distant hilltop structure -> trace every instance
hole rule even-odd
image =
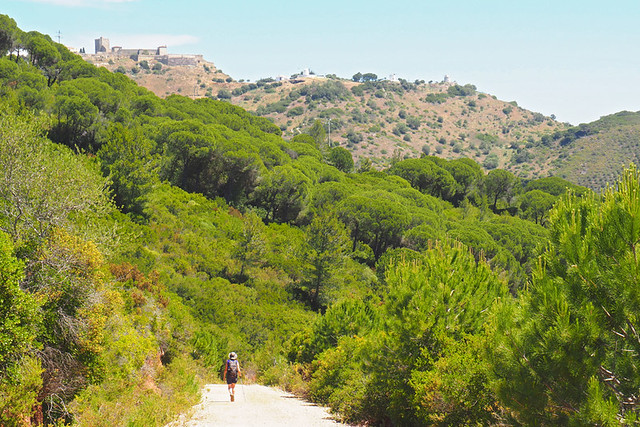
[[[108,38],[101,37],[95,40],[95,54],[92,56],[101,57],[105,59],[128,57],[136,61],[149,60],[154,60],[169,66],[188,65],[197,65],[204,61],[203,55],[173,54],[168,54],[166,45],[158,47],[154,49],[126,49],[119,46],[110,47],[110,42]]]

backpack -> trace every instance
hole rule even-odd
[[[227,375],[231,374],[232,375],[237,375],[238,371],[238,361],[236,360],[228,360],[227,363]]]

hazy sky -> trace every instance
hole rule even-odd
[[[575,124],[592,121],[602,116],[623,110],[640,111],[640,0],[534,0],[368,0],[270,1],[246,0],[0,0],[0,13],[10,15],[24,31],[35,30],[55,37],[60,30],[63,44],[93,52],[95,38],[102,36],[110,39],[111,44],[129,48],[152,48],[167,44],[170,53],[198,53],[236,79],[256,79],[283,74],[287,76],[308,68],[319,74],[332,73],[348,79],[357,72],[372,72],[381,77],[393,74],[406,79],[442,80],[445,73],[460,84],[473,83],[481,90],[506,101],[517,101],[520,106]]]

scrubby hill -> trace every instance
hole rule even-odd
[[[100,64],[114,71],[124,72],[138,83],[162,97],[172,94],[181,94],[191,97],[210,97],[225,100],[272,121],[283,130],[283,136],[288,139],[311,128],[317,119],[322,123],[324,130],[322,137],[333,144],[349,148],[356,160],[367,158],[380,168],[389,164],[392,158],[420,157],[423,153],[451,159],[469,156],[489,170],[498,167],[508,169],[519,176],[530,178],[546,175],[555,156],[547,149],[531,149],[542,136],[565,129],[565,125],[543,115],[520,108],[516,102],[505,102],[485,93],[478,92],[474,86],[440,82],[408,81],[401,79],[395,82],[370,78],[341,79],[337,77],[297,76],[282,81],[266,78],[253,83],[234,80],[209,63],[192,66],[161,67],[154,71],[154,64],[136,62],[128,58]]]
[[[551,119],[519,108],[515,103],[506,103],[486,94],[477,92],[475,86],[441,83],[374,81],[358,82],[334,79],[310,79],[287,81],[276,87],[277,83],[270,83],[267,88],[234,97],[239,91],[232,92],[231,101],[261,115],[271,118],[290,136],[311,126],[315,120],[321,120],[327,129],[331,118],[331,142],[346,147],[358,158],[370,157],[376,164],[383,165],[394,155],[398,158],[417,157],[424,153],[449,158],[470,157],[488,168],[509,167],[526,175],[538,173],[542,170],[536,166],[523,168],[517,156],[526,143],[562,126]],[[526,157],[526,163],[534,163],[533,158]]]
[[[197,66],[166,67],[161,64],[137,62],[127,58],[95,64],[126,74],[139,84],[162,98],[175,93],[194,98],[208,97],[225,100],[272,121],[283,131],[283,136],[288,139],[302,132],[309,132],[317,120],[322,124],[322,130],[316,129],[315,136],[350,150],[356,162],[368,158],[376,168],[382,168],[399,159],[429,154],[450,159],[468,157],[483,165],[484,169],[503,168],[525,179],[556,175],[583,186],[598,190],[613,182],[625,166],[637,160],[640,153],[636,142],[640,137],[639,113],[620,112],[591,123],[572,127],[540,114],[518,107],[516,102],[505,102],[485,93],[478,92],[474,86],[440,82],[369,80],[365,82],[343,79],[335,77],[297,76],[277,82],[269,77],[252,83],[235,80],[207,61]]]
[[[541,142],[558,154],[557,159],[552,166],[552,173],[577,184],[597,190],[605,188],[607,184],[613,184],[624,168],[628,167],[630,163],[640,164],[640,112],[629,112],[625,111],[603,117],[596,121],[586,124],[582,124],[544,138]]]
[[[214,86],[233,81],[230,77],[217,68],[212,62],[202,61],[197,65],[182,65],[168,66],[157,61],[149,60],[136,61],[126,56],[121,57],[100,55],[83,54],[82,58],[98,67],[103,67],[111,71],[126,74],[139,84],[162,98],[174,94],[190,97],[197,97],[212,96]]]
[[[96,425],[163,425],[196,398],[204,377],[213,377],[230,349],[240,353],[245,371],[265,384],[275,384],[329,405],[344,418],[355,423],[404,425],[531,424],[613,425],[634,423],[639,418],[640,359],[636,252],[639,235],[640,175],[634,167],[625,172],[618,190],[599,197],[556,176],[522,182],[505,168],[486,171],[475,160],[438,157],[393,158],[392,166],[372,170],[363,159],[356,171],[349,150],[328,146],[320,121],[291,138],[283,138],[280,126],[228,102],[173,95],[161,99],[124,75],[91,65],[39,32],[22,32],[8,16],[0,16],[0,424],[11,426],[33,423]],[[352,83],[331,79],[305,84],[290,108],[319,110],[318,94],[333,88],[341,102],[358,103],[350,86],[373,92],[373,102],[391,102],[392,83]],[[471,86],[453,86],[425,98],[467,102],[467,109],[482,107]],[[568,132],[525,143],[544,151],[571,139]],[[278,94],[276,82],[264,82],[263,92]],[[409,128],[412,109],[403,120]]]

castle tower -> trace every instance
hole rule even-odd
[[[108,38],[106,38],[100,37],[99,39],[95,39],[95,52],[96,54],[101,53],[106,53],[110,52],[110,43]]]

